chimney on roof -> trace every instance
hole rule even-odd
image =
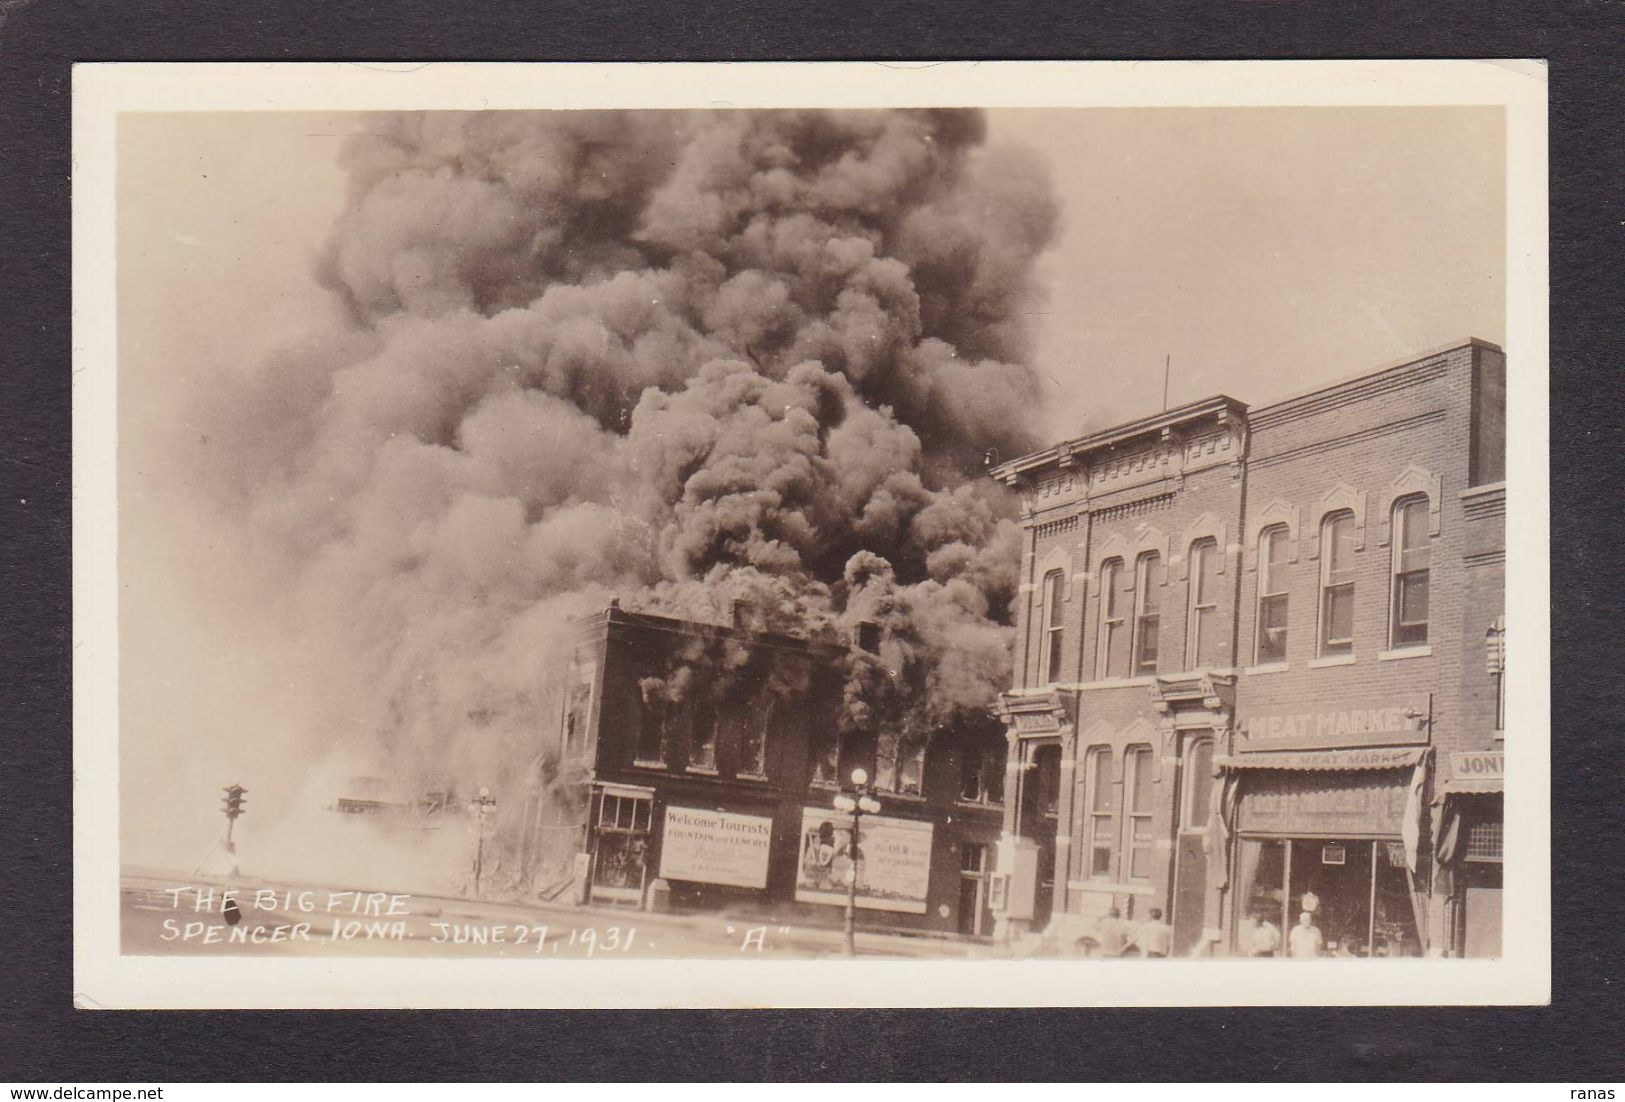
[[[881,627],[878,623],[868,620],[864,620],[857,623],[854,640],[857,647],[871,654],[878,655],[882,636]]]

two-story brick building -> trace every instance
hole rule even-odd
[[[1177,953],[1205,943],[1248,952],[1242,929],[1256,915],[1284,931],[1307,908],[1329,944],[1356,954],[1494,953],[1499,925],[1499,650],[1503,608],[1504,354],[1475,340],[1389,368],[1256,408],[1220,395],[1065,442],[999,466],[994,476],[1021,492],[1026,543],[1015,685],[999,705],[1008,731],[1007,804],[994,891],[1006,930],[1045,929],[1067,942],[1113,906],[1134,919],[1157,907],[1172,918]]]
[[[843,731],[839,720],[850,648],[754,628],[750,608],[737,606],[732,624],[714,624],[628,611],[614,605],[573,625],[556,738],[561,771],[576,780],[574,793],[557,791],[531,808],[532,860],[546,865],[548,852],[575,858],[579,897],[600,903],[644,904],[657,878],[668,887],[671,907],[692,910],[720,909],[813,923],[839,923],[846,899],[849,818],[831,807],[840,785],[860,766],[872,779],[882,811],[862,818],[859,852],[859,926],[990,936],[992,927],[987,878],[1001,825],[1005,742],[991,716],[905,743],[884,732]],[[850,647],[874,651],[879,629],[865,623]]]

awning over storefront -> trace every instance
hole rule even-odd
[[[1220,768],[1310,771],[1347,771],[1410,768],[1421,762],[1427,751],[1426,747],[1342,749],[1319,751],[1281,752],[1258,752],[1216,757],[1214,764]]]

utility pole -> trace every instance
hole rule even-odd
[[[478,825],[478,834],[474,878],[474,896],[479,897],[483,867],[483,846],[486,818],[491,808],[495,806],[496,800],[490,796],[489,788],[481,787],[477,798],[471,802],[476,810]]]

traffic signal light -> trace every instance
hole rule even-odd
[[[243,814],[244,808],[244,799],[247,789],[240,785],[233,784],[224,789],[223,809],[228,819],[233,820]]]

